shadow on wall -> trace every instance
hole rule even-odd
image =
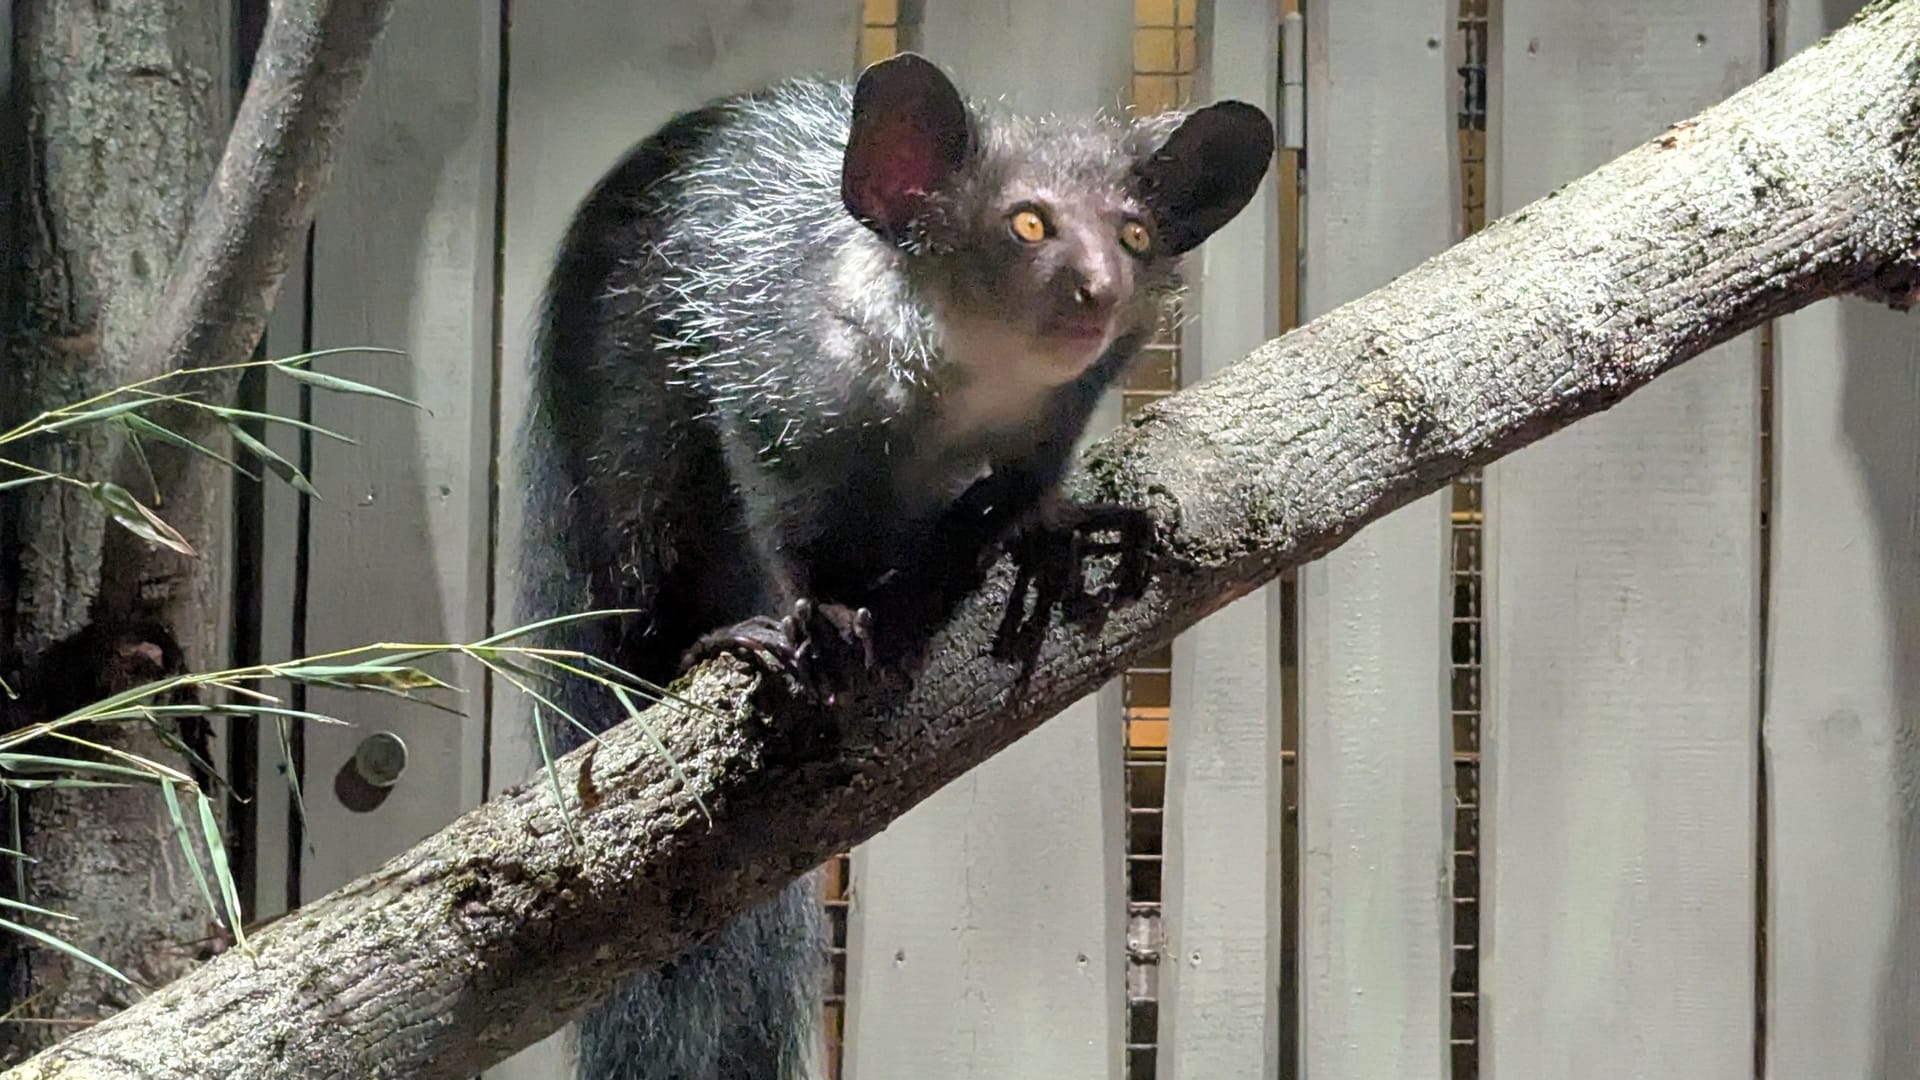
[[[1878,978],[1874,1077],[1920,1077],[1920,1028],[1913,1011],[1920,1003],[1920,900],[1910,894],[1920,883],[1920,553],[1913,546],[1920,515],[1914,488],[1920,475],[1920,431],[1913,428],[1913,402],[1920,393],[1920,325],[1912,315],[1848,299],[1839,303],[1838,322],[1845,360],[1842,424],[1857,452],[1856,466],[1874,517],[1873,548],[1881,554],[1878,596],[1891,626],[1884,669],[1890,676],[1890,776],[1884,780],[1894,832],[1895,868],[1890,884],[1896,912]],[[1886,342],[1903,338],[1909,343],[1904,355],[1889,355]],[[1891,432],[1907,432],[1904,444],[1888,438]],[[1887,320],[1903,320],[1891,329]]]

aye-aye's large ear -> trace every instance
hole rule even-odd
[[[860,76],[854,92],[850,135],[843,162],[842,197],[846,208],[857,220],[892,240],[899,241],[929,193],[936,190],[958,170],[970,151],[971,131],[967,109],[954,85],[937,66],[916,54],[904,52],[869,66]]]
[[[1232,219],[1250,201],[1266,173],[1276,145],[1272,123],[1259,107],[1229,99],[1193,112],[1154,152],[1134,168],[1141,195],[1154,214],[1164,254],[1176,255],[1191,250]]]

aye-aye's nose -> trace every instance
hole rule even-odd
[[[1090,260],[1072,270],[1072,297],[1076,306],[1086,311],[1100,312],[1115,306],[1119,300],[1121,287],[1120,277],[1115,268],[1100,261]]]

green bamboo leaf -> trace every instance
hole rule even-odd
[[[257,476],[238,463],[197,442],[139,415],[130,415],[121,418],[121,422],[136,434],[151,437],[197,454],[202,455],[256,480]]]
[[[84,780],[72,778],[58,778],[43,780],[16,778],[0,778],[0,785],[10,788],[25,790],[50,790],[79,789],[122,790],[130,788],[132,785],[107,781]]]
[[[643,698],[656,704],[671,705],[689,713],[702,714],[724,720],[726,716],[721,710],[693,700],[639,677],[600,657],[588,655],[583,658],[589,668],[607,672],[607,676],[597,676],[587,672],[582,677],[610,686],[614,680],[618,680],[639,692]]]
[[[76,758],[68,758],[51,755],[11,753],[0,753],[0,770],[30,774],[46,772],[70,773],[81,772],[132,778],[152,782],[159,778],[155,772],[134,766]]]
[[[358,691],[385,694],[398,698],[410,704],[440,712],[463,720],[469,718],[469,714],[457,706],[436,701],[430,698],[417,696],[414,692],[382,686],[357,686],[350,688]],[[463,692],[457,687],[448,687],[456,692]]]
[[[274,705],[245,705],[229,703],[218,705],[167,705],[153,706],[149,711],[155,714],[216,715],[231,713],[264,716],[277,716],[312,721],[333,726],[352,726],[350,722],[338,717],[322,713]]]
[[[500,645],[515,639],[525,637],[541,630],[577,622],[634,614],[638,614],[638,609],[602,609],[593,611],[556,616],[506,630],[473,643],[475,647]]]
[[[539,705],[536,701],[532,709],[534,731],[545,773],[553,794],[556,806],[560,808],[562,819],[571,839],[578,845],[581,841],[577,821],[572,813],[560,787],[558,773],[554,766],[548,739],[547,728]]]
[[[0,906],[39,915],[47,918],[71,921],[80,921],[77,916],[62,913],[39,907],[2,896],[0,896]]]
[[[70,957],[94,967],[130,986],[134,985],[130,979],[113,967],[70,944],[49,934],[23,924],[0,918],[0,929],[6,929],[33,939]]]
[[[662,757],[672,773],[694,797],[697,806],[711,822],[711,815],[698,793],[694,790],[691,779],[665,744],[652,724],[643,718],[641,710],[636,707],[631,696],[625,688],[616,684],[610,687],[627,712],[628,718],[640,727],[652,749]]]
[[[307,686],[338,690],[345,692],[382,694],[394,697],[411,704],[443,712],[455,717],[466,718],[467,714],[458,708],[439,703],[427,698],[416,696],[414,692],[379,685],[357,684],[345,681],[326,679],[301,680]]]
[[[121,416],[163,401],[177,399],[181,395],[157,395],[152,397],[120,402],[62,416],[58,413],[50,413],[45,415],[61,417],[48,423],[38,424],[24,434],[46,434],[90,423],[95,423]]]
[[[273,705],[280,705],[279,699],[272,694],[254,688],[241,681],[267,677],[268,672],[264,666],[210,673],[201,678],[205,685]]]
[[[473,658],[484,665],[497,671],[509,671],[528,681],[552,681],[552,676],[522,663],[497,656],[487,655],[482,651],[475,654]]]
[[[596,737],[592,731],[584,726],[566,710],[524,681],[516,677],[511,669],[499,665],[493,660],[482,656],[476,658],[495,675],[527,696],[539,705],[543,705],[558,715],[566,718],[574,726],[586,732],[590,738]]]
[[[279,718],[275,720],[281,755],[281,771],[287,780],[290,798],[290,806],[295,822],[304,834],[308,828],[298,771],[294,766],[290,722],[284,718]]]
[[[45,482],[57,479],[54,474],[22,477],[4,481],[0,481],[0,492],[14,489],[37,483]]]
[[[62,725],[85,721],[115,720],[138,715],[154,706],[145,703],[162,696],[181,686],[197,681],[194,676],[171,676],[158,681],[140,684],[101,700],[81,707],[53,721],[52,725]],[[0,737],[0,746],[10,745],[6,740],[10,736]],[[20,729],[31,733],[34,729]]]
[[[365,663],[356,665],[295,665],[276,668],[276,674],[293,680],[325,682],[330,685],[369,689],[381,689],[406,691],[435,688],[458,689],[417,667],[379,663]]]
[[[719,711],[673,694],[646,681],[612,664],[591,656],[571,657],[564,659],[550,654],[534,653],[532,659],[562,672],[609,689],[620,684],[652,704],[673,704],[690,712],[705,712],[718,718],[722,715]],[[588,668],[597,668],[610,673],[602,675]]]
[[[162,723],[149,709],[145,718],[150,730],[165,746],[187,762],[190,768],[207,777],[213,789],[231,794],[234,788],[218,768],[214,767],[199,750],[191,746],[172,724]],[[198,790],[198,786],[190,778],[176,775],[174,783],[188,783]]]
[[[345,346],[316,350],[265,361],[270,366],[296,365],[309,363],[313,359],[337,355],[366,354],[403,356],[407,355],[404,350],[372,346]]]
[[[191,783],[190,778],[186,774],[146,757],[78,736],[64,728],[57,728],[49,732],[51,738],[73,744],[93,752],[127,763],[118,767],[130,768],[156,782]],[[89,759],[85,764],[103,764]],[[142,718],[151,724],[152,718],[148,716]]]
[[[137,436],[129,437],[128,445],[132,455],[138,462],[142,475],[152,490],[154,503],[158,503],[162,497],[157,479],[145,449],[145,445]]]
[[[315,387],[341,393],[368,396],[389,400],[418,409],[420,405],[410,399],[378,387],[337,376],[321,373],[304,368],[275,365],[288,377]]]
[[[715,716],[722,715],[720,711],[694,702],[640,677],[598,656],[587,655],[581,659],[589,668],[607,673],[601,677],[589,674],[585,677],[599,679],[618,680],[639,691],[650,700],[660,703],[671,701],[685,708],[695,711],[703,711]]]
[[[13,791],[6,791],[7,815],[11,850],[18,851],[24,850],[24,843],[21,812],[23,800],[14,796]],[[27,895],[26,880],[27,865],[31,860],[23,857],[12,861],[11,865],[13,873],[14,895]]]
[[[197,558],[198,554],[180,533],[139,502],[121,486],[110,482],[101,481],[88,484],[87,488],[92,497],[105,508],[116,523],[151,543],[166,547],[189,557]]]
[[[175,836],[185,856],[209,912],[217,911],[201,862],[188,834],[185,818],[172,784],[162,784],[161,789]],[[210,841],[210,847],[218,845]]]
[[[245,945],[240,903],[223,841],[220,835],[210,798],[203,792],[196,791],[201,826],[225,906],[226,922],[235,935],[236,944]]]
[[[265,444],[248,433],[237,424],[229,422],[228,429],[233,438],[246,449],[262,460],[270,470],[284,482],[301,492],[318,500],[322,497],[299,469]]]
[[[415,666],[416,661],[442,656],[452,651],[456,651],[459,647],[442,645],[425,647],[387,654],[382,659],[382,663],[390,665]]]
[[[206,405],[204,409],[225,420],[231,421],[252,419],[262,422],[286,425],[341,442],[348,445],[358,445],[357,441],[350,437],[312,423],[293,418],[267,413],[230,407]]]

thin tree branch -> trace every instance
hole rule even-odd
[[[374,49],[390,15],[394,0],[273,0],[247,87],[218,167],[200,202],[151,318],[131,333],[109,336],[104,351],[129,382],[192,367],[221,367],[245,360],[258,343],[292,255],[314,216],[316,194],[323,189],[341,145],[349,113],[365,84]],[[108,530],[100,563],[95,618],[113,632],[123,625],[146,620],[170,627],[195,667],[207,665],[223,605],[216,565],[144,543],[125,530]],[[204,552],[220,541],[224,485],[233,478],[205,459],[170,445],[148,444],[141,459],[125,452],[124,440],[101,470],[134,489],[151,488],[168,521]],[[162,411],[162,425],[203,441],[225,439],[215,419],[203,412],[182,408]],[[202,375],[194,388],[208,400],[226,402],[238,384],[238,371]]]
[[[586,842],[573,845],[548,782],[507,792],[372,873],[291,915],[258,936],[251,955],[232,953],[6,1075],[20,1077],[458,1077],[472,1074],[559,1027],[632,969],[661,962],[836,851],[857,843],[1204,616],[1448,480],[1617,402],[1668,369],[1773,317],[1837,293],[1910,298],[1920,270],[1920,0],[1878,4],[1841,32],[1734,97],[1496,224],[1383,288],[1259,349],[1222,375],[1165,400],[1092,449],[1074,483],[1080,494],[1151,505],[1162,521],[1157,579],[1146,597],[1093,629],[1053,628],[1026,683],[988,653],[1009,578],[1005,567],[960,611],[904,705],[833,728],[788,704],[759,708],[757,679],[725,660],[698,671],[684,693],[720,715],[653,716],[691,782],[680,785],[630,722],[561,762],[559,786]]]
[[[216,174],[201,201],[154,316],[135,345],[130,370],[135,377],[148,377],[192,365],[211,366],[242,361],[259,341],[295,245],[312,221],[314,196],[323,189],[340,146],[349,111],[362,92],[374,47],[388,20],[394,0],[273,0],[253,71]]]

